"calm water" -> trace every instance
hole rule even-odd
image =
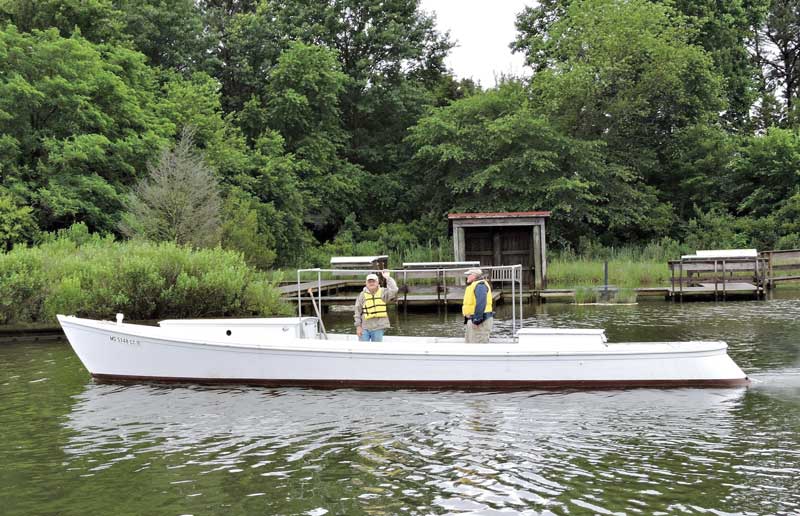
[[[310,514],[558,514],[800,514],[800,298],[753,302],[670,304],[652,301],[633,306],[577,307],[551,304],[526,313],[526,325],[565,327],[605,327],[611,341],[724,339],[732,356],[755,380],[750,389],[705,389],[491,393],[182,387],[101,385],[93,383],[66,343],[0,345],[0,513],[7,515],[50,514]],[[433,314],[395,321],[397,334],[461,334],[459,317]],[[351,331],[350,315],[343,311],[325,319],[330,331]],[[499,323],[498,332],[510,332],[510,323]]]

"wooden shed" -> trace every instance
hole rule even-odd
[[[455,256],[455,261],[479,261],[482,266],[512,265],[523,264],[523,284],[532,289],[545,289],[547,284],[546,273],[547,269],[546,256],[545,221],[550,215],[550,211],[533,211],[529,212],[467,213],[454,213],[447,216],[452,225]],[[495,282],[503,278],[491,277]]]

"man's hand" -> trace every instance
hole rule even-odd
[[[383,270],[381,273],[384,278],[386,278],[390,277],[390,274],[388,270]]]
[[[473,325],[477,326],[481,324],[484,320],[484,318],[482,317],[473,317],[472,319]]]
[[[363,328],[359,326],[356,330],[357,336],[360,338],[362,336],[363,332]]]

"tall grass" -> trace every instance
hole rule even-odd
[[[21,247],[0,255],[0,324],[54,321],[57,312],[97,318],[107,318],[118,312],[123,312],[131,319],[151,319],[169,317],[189,317],[286,314],[289,307],[280,300],[279,292],[269,278],[246,264],[241,254],[219,248],[196,250],[170,243],[155,243],[143,241],[116,242],[112,238],[90,235],[84,225],[77,225],[50,238],[37,247]]]
[[[584,286],[576,286],[574,293],[575,302],[578,304],[583,304],[596,303],[598,300],[598,292],[595,288]]]
[[[669,282],[670,276],[666,261],[642,261],[638,262],[622,259],[611,259],[608,263],[608,284],[624,288],[631,288],[653,286],[662,286]],[[568,259],[560,257],[548,261],[548,288],[570,288],[580,285],[602,286],[604,282],[604,261],[597,259],[576,258]]]

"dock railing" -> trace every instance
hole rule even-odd
[[[791,281],[800,280],[800,249],[791,249],[789,250],[775,250],[763,251],[759,254],[767,261],[767,286],[770,288],[774,287],[776,283],[784,281]]]
[[[409,278],[435,278],[436,283],[435,288],[437,299],[437,312],[441,313],[442,303],[447,310],[448,298],[448,289],[446,272],[442,272],[447,269],[459,269],[468,270],[471,268],[480,268],[480,261],[468,261],[458,262],[452,261],[450,262],[403,262],[402,266],[403,278],[402,288],[404,313],[407,314],[408,306],[408,295],[410,291]],[[454,279],[455,283],[461,283],[458,279]]]
[[[517,333],[517,319],[521,328],[523,316],[522,280],[523,282],[522,265],[494,266],[481,266],[484,276],[491,280],[496,270],[509,271],[511,285],[512,311],[512,335]],[[310,268],[297,270],[297,294],[298,316],[302,318],[303,287],[314,281],[303,283],[303,279],[311,275],[316,275],[317,289],[316,303],[321,315],[323,311],[323,299],[322,295],[323,285],[322,274],[334,272],[341,274],[363,275],[376,272],[374,269],[335,269]],[[443,267],[412,269],[386,269],[396,278],[405,272],[406,276],[435,274],[441,277],[446,288],[448,277],[462,279],[466,271],[476,266],[472,265],[465,267]],[[306,293],[306,299],[310,299],[311,294]]]

